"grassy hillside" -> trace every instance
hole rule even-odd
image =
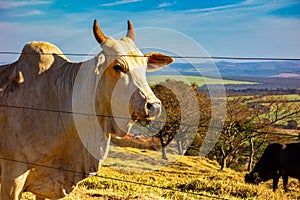
[[[223,173],[218,170],[220,167],[216,162],[205,158],[195,157],[181,157],[176,161],[165,167],[157,170],[150,170],[142,172],[138,172],[138,170],[127,170],[137,167],[132,161],[133,159],[127,158],[127,153],[123,152],[129,152],[133,155],[137,156],[145,154],[145,151],[137,149],[113,147],[108,158],[103,165],[99,174],[102,177],[108,177],[113,179],[95,177],[91,177],[84,181],[79,186],[71,195],[64,199],[68,200],[75,199],[140,199],[144,200],[161,199],[184,199],[188,200],[221,198],[222,199],[297,199],[300,190],[298,180],[290,179],[290,192],[284,194],[281,179],[277,192],[273,193],[271,189],[271,180],[258,186],[251,185],[244,183],[244,177],[245,173],[236,172],[227,168]],[[23,195],[23,199],[33,199],[32,195],[28,193]],[[143,167],[147,169],[150,165],[148,160]],[[130,182],[138,182],[145,185],[134,184]],[[151,185],[156,187],[144,186],[146,185]],[[118,180],[125,180],[123,182]]]

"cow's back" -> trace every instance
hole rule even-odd
[[[278,157],[282,149],[285,145],[278,143],[272,143],[274,144],[269,144],[266,148],[260,159],[254,168],[255,171],[259,171],[262,169],[270,170],[277,166],[279,162],[279,158]]]
[[[281,175],[287,175],[296,178],[300,179],[300,143],[291,143],[285,145],[285,148],[283,148],[279,155],[280,164],[279,168]]]

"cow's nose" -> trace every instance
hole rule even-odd
[[[160,115],[161,111],[161,104],[160,102],[156,102],[154,103],[147,103],[146,107],[147,107],[149,117],[155,117],[159,115]]]

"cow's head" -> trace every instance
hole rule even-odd
[[[274,176],[274,170],[265,167],[258,170],[256,169],[259,167],[257,167],[253,169],[253,171],[248,174],[245,175],[245,182],[248,183],[255,184],[259,184],[260,182],[264,182],[269,180],[273,178]]]
[[[104,132],[116,134],[119,136],[123,136],[128,133],[133,123],[137,120],[153,120],[161,113],[161,102],[154,94],[147,83],[146,76],[146,71],[155,71],[173,62],[175,58],[159,53],[155,52],[144,55],[136,46],[134,42],[135,38],[134,28],[129,20],[127,35],[123,38],[118,40],[105,36],[101,30],[96,20],[95,19],[93,30],[95,38],[101,46],[103,50],[98,59],[104,62],[98,67],[103,70],[97,90],[97,96],[96,111],[105,116],[99,116],[99,120],[103,127]],[[105,58],[105,62],[100,56]]]
[[[260,183],[262,181],[260,177],[259,178],[259,173],[257,172],[253,173],[247,173],[245,176],[245,182],[248,183],[254,184],[256,185]]]
[[[278,176],[279,172],[277,169],[278,169],[278,164],[280,163],[278,159],[279,157],[280,151],[285,148],[285,145],[284,145],[276,143],[268,145],[259,161],[257,163],[254,168],[250,173],[251,174],[246,174],[245,178],[245,182],[254,184],[258,184],[258,183],[267,181],[274,178],[274,177]]]

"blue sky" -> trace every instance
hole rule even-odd
[[[0,0],[0,51],[16,51],[20,52],[25,43],[32,41],[48,41],[58,46],[63,52],[72,53],[89,53],[97,44],[92,35],[92,22],[96,17],[106,35],[113,35],[126,30],[126,20],[131,19],[135,28],[156,27],[177,31],[191,38],[201,45],[211,56],[274,57],[300,57],[300,0],[232,0],[226,1],[216,0],[212,1],[196,0],[155,0],[119,0],[97,1],[87,0],[83,1],[59,0]],[[0,55],[0,62],[9,62],[15,60],[18,56],[8,55]],[[156,42],[162,42],[168,39],[173,43],[178,43],[176,48],[180,48],[180,42],[185,42],[163,37],[155,37]],[[143,35],[137,35],[137,39],[144,39]],[[188,50],[185,54],[191,54]],[[81,58],[70,58],[74,60]]]

